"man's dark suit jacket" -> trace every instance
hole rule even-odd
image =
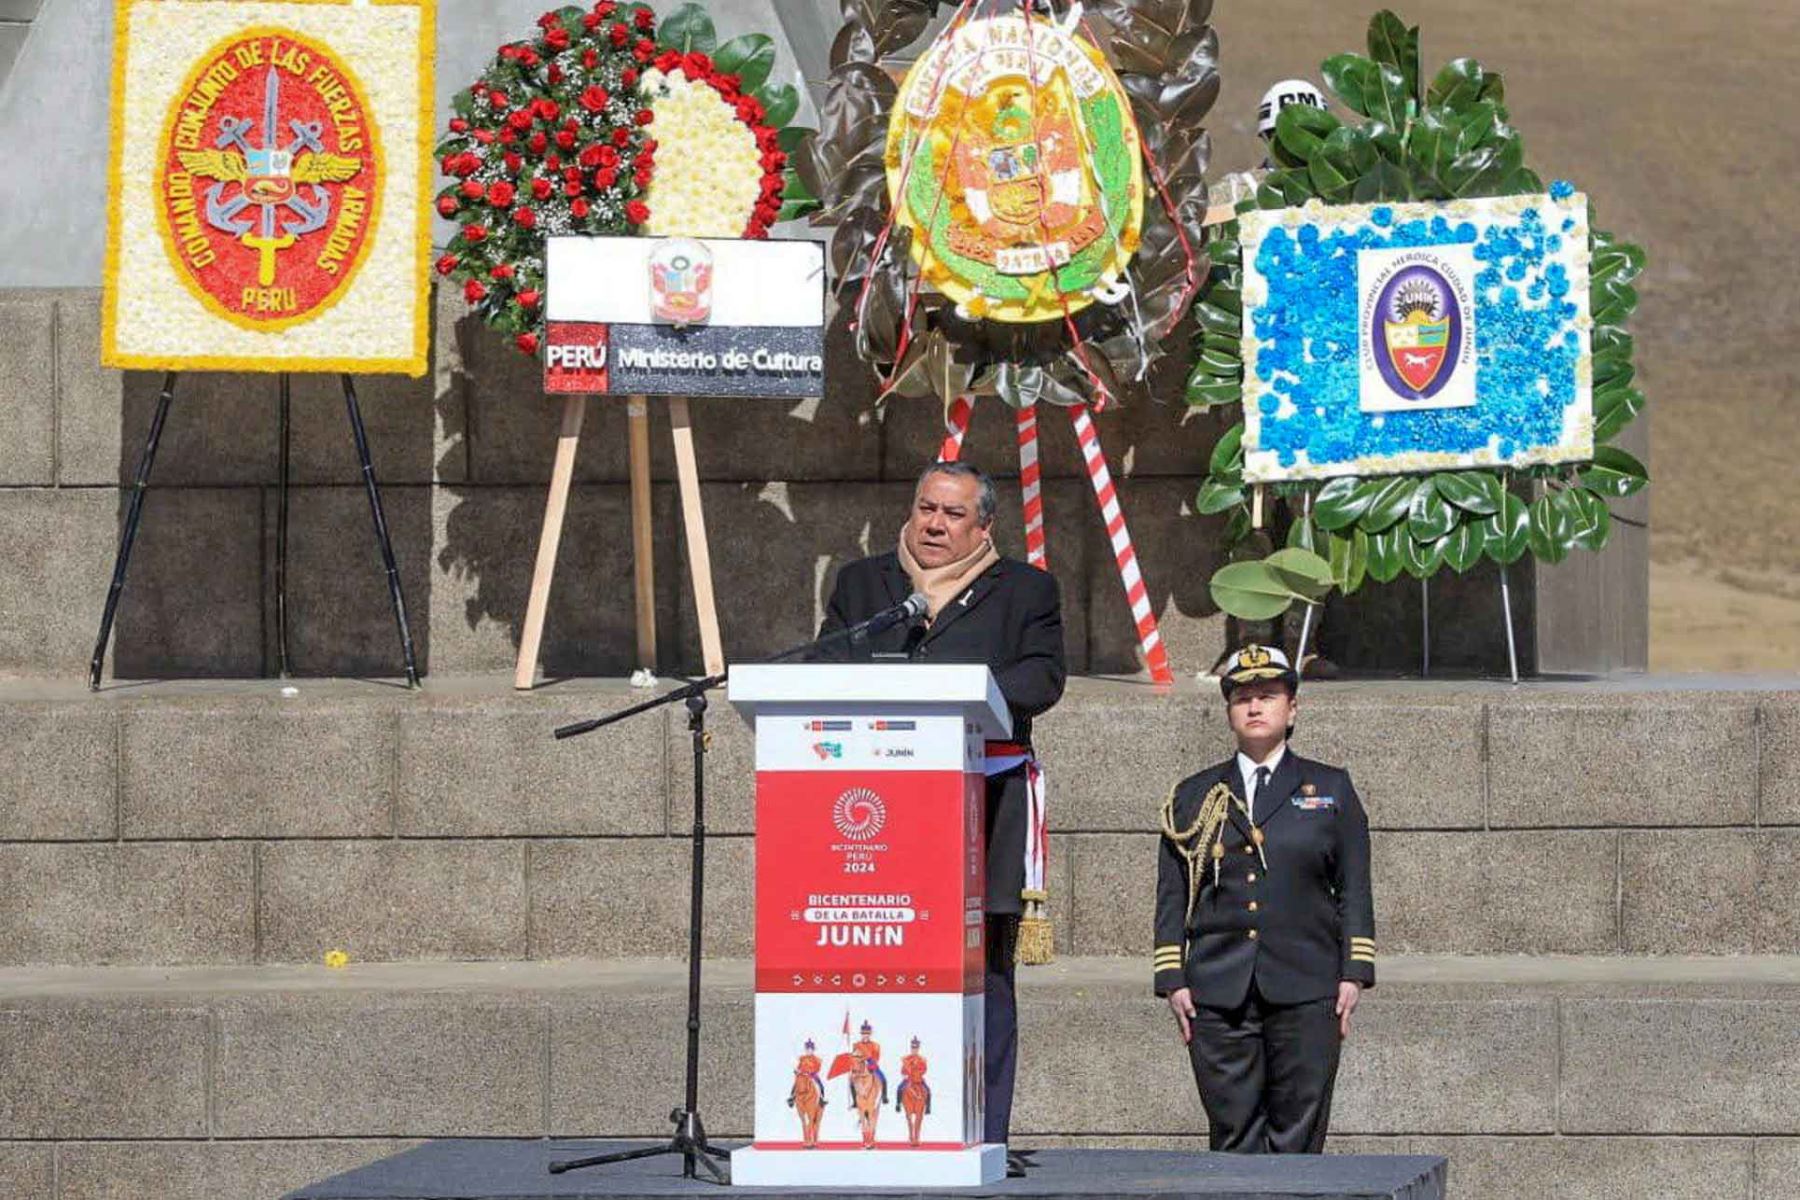
[[[1053,576],[1016,560],[1002,558],[941,611],[928,628],[899,626],[850,646],[840,639],[821,656],[831,661],[868,661],[875,654],[903,654],[914,661],[987,664],[1011,709],[1014,741],[1030,745],[1032,719],[1058,702],[1066,680],[1059,593]],[[1021,912],[1026,811],[1024,769],[989,778],[987,801],[987,912],[1004,914]],[[846,564],[839,571],[819,636],[849,627],[907,599],[913,589],[895,550]]]

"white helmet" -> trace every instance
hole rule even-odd
[[[1302,79],[1290,79],[1275,84],[1263,95],[1258,111],[1258,134],[1266,139],[1272,136],[1281,109],[1296,103],[1309,105],[1322,110],[1327,107],[1327,101],[1321,90],[1309,81]]]

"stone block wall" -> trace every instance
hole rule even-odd
[[[639,700],[621,685],[565,685],[519,696],[497,680],[432,683],[421,696],[373,684],[307,685],[296,699],[190,685],[80,699],[6,696],[0,706],[0,895],[0,965],[169,965],[307,963],[336,948],[361,961],[675,957],[683,953],[691,797],[686,722],[666,710],[577,741],[552,742],[553,727]],[[1303,697],[1298,750],[1349,765],[1372,820],[1379,941],[1384,954],[1516,955],[1800,954],[1800,769],[1800,692],[1515,692],[1503,687],[1312,685]],[[1215,697],[1187,688],[1160,698],[1141,685],[1080,681],[1038,727],[1051,793],[1053,916],[1062,953],[1148,957],[1158,807],[1177,777],[1225,756],[1228,744]],[[753,855],[751,739],[742,718],[719,702],[709,724],[709,950],[725,957],[749,954]],[[1715,785],[1726,762],[1737,785]]]
[[[562,402],[544,396],[533,364],[463,314],[459,297],[437,299],[432,372],[422,379],[370,378],[357,382],[422,669],[446,675],[506,670],[515,658]],[[129,491],[163,376],[100,369],[98,293],[31,289],[0,294],[0,676],[78,676],[90,657]],[[916,473],[936,454],[942,417],[928,401],[876,406],[872,383],[834,331],[832,392],[820,402],[696,400],[693,407],[705,513],[728,657],[749,659],[803,641],[815,626],[836,566],[894,543]],[[178,378],[119,615],[108,671],[117,679],[270,675],[276,668],[277,383],[271,376],[194,374]],[[337,379],[302,375],[293,385],[287,610],[291,670],[298,675],[398,675],[399,646]],[[1204,670],[1240,632],[1212,606],[1206,582],[1220,563],[1220,520],[1194,514],[1191,497],[1224,418],[1151,403],[1105,413],[1098,422],[1159,621],[1178,672]],[[547,675],[621,675],[635,666],[625,417],[621,401],[590,401],[541,658]],[[1072,671],[1131,675],[1139,666],[1135,631],[1069,423],[1053,408],[1040,420],[1050,563],[1062,586]],[[1646,605],[1644,548],[1625,538],[1602,555],[1540,572],[1524,565],[1513,579],[1522,668],[1535,665],[1538,632],[1610,604],[1609,634],[1591,636],[1590,669],[1643,666],[1644,630],[1620,643],[1617,623]],[[1321,634],[1325,650],[1346,666],[1380,672],[1417,672],[1424,633],[1418,584],[1405,580],[1332,603]],[[665,406],[652,402],[657,648],[664,670],[697,669],[699,657]],[[1435,670],[1504,672],[1505,643],[1492,571],[1432,584],[1431,657]],[[980,407],[964,453],[1001,479],[1000,544],[1022,554],[1012,413],[992,401]]]

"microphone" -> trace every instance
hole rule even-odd
[[[922,592],[914,592],[906,600],[868,618],[849,629],[846,635],[852,640],[872,637],[899,624],[915,622],[928,612],[928,600]]]
[[[915,592],[904,601],[888,608],[854,625],[835,630],[817,639],[788,649],[764,661],[776,663],[799,658],[816,661],[816,657],[824,648],[846,642],[853,644],[863,641],[898,624],[916,622],[928,612],[928,602],[924,594]]]

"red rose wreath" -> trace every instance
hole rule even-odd
[[[718,46],[711,21],[697,5],[687,4],[659,29],[649,7],[601,0],[590,10],[568,7],[542,15],[534,39],[503,46],[478,81],[453,99],[455,114],[436,152],[448,184],[437,196],[437,211],[461,226],[436,264],[440,275],[462,284],[464,298],[489,325],[513,337],[520,351],[536,355],[541,341],[545,237],[553,235],[628,235],[762,238],[775,222],[800,216],[818,207],[787,162],[812,131],[788,127],[800,100],[793,85],[768,85],[775,54],[771,38],[755,33]]]

